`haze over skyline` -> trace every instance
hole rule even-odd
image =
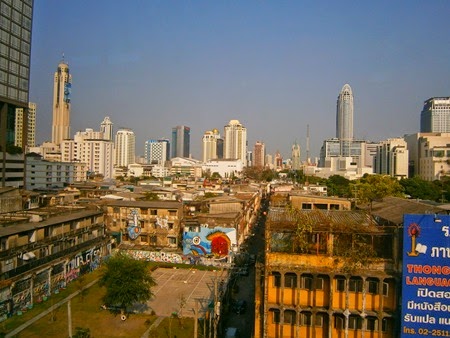
[[[273,154],[279,149],[284,158],[290,157],[291,146],[296,141],[302,146],[302,161],[306,153],[306,128],[310,126],[310,157],[317,157],[323,140],[334,137],[336,124],[336,99],[343,85],[349,83],[354,95],[354,138],[376,141],[419,131],[420,113],[424,101],[430,97],[450,96],[450,24],[447,17],[450,12],[450,1],[355,2],[350,5],[338,2],[254,1],[237,2],[213,1],[108,1],[104,0],[63,2],[55,0],[35,1],[32,44],[30,101],[37,103],[37,143],[51,140],[53,75],[64,54],[73,77],[72,88],[71,137],[76,131],[91,128],[98,130],[104,117],[109,115],[116,131],[121,127],[131,128],[136,133],[136,154],[143,154],[145,140],[159,138],[171,138],[171,127],[185,125],[191,127],[191,152],[194,158],[201,159],[201,138],[204,132],[216,128],[223,134],[223,128],[231,119],[237,119],[247,128],[249,151],[258,139],[266,144],[267,152]]]

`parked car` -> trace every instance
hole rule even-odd
[[[234,303],[233,310],[236,314],[241,314],[245,313],[247,305],[247,304],[245,300],[238,300]]]

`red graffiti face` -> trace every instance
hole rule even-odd
[[[228,255],[229,248],[228,247],[228,241],[224,238],[221,236],[214,238],[211,243],[211,251],[212,253],[221,257]]]

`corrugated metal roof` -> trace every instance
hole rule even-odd
[[[386,197],[379,201],[373,201],[372,206],[371,212],[374,217],[379,217],[392,223],[400,226],[403,222],[403,218],[404,214],[425,214],[444,213],[445,209],[440,207],[418,201],[418,200],[409,199],[405,199],[397,197]]]

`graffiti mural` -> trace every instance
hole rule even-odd
[[[125,252],[129,255],[135,259],[156,262],[176,263],[179,264],[184,262],[181,255],[175,253],[161,252],[148,251],[140,250],[126,250]]]
[[[127,229],[129,238],[132,240],[134,240],[139,236],[141,232],[140,221],[137,209],[131,209],[130,214],[128,217],[128,222],[127,220],[128,225]]]
[[[236,230],[232,228],[217,227],[212,229],[205,227],[200,227],[200,232],[185,232],[183,235],[183,254],[186,256],[210,256],[221,259],[230,255],[233,245],[236,245]]]

